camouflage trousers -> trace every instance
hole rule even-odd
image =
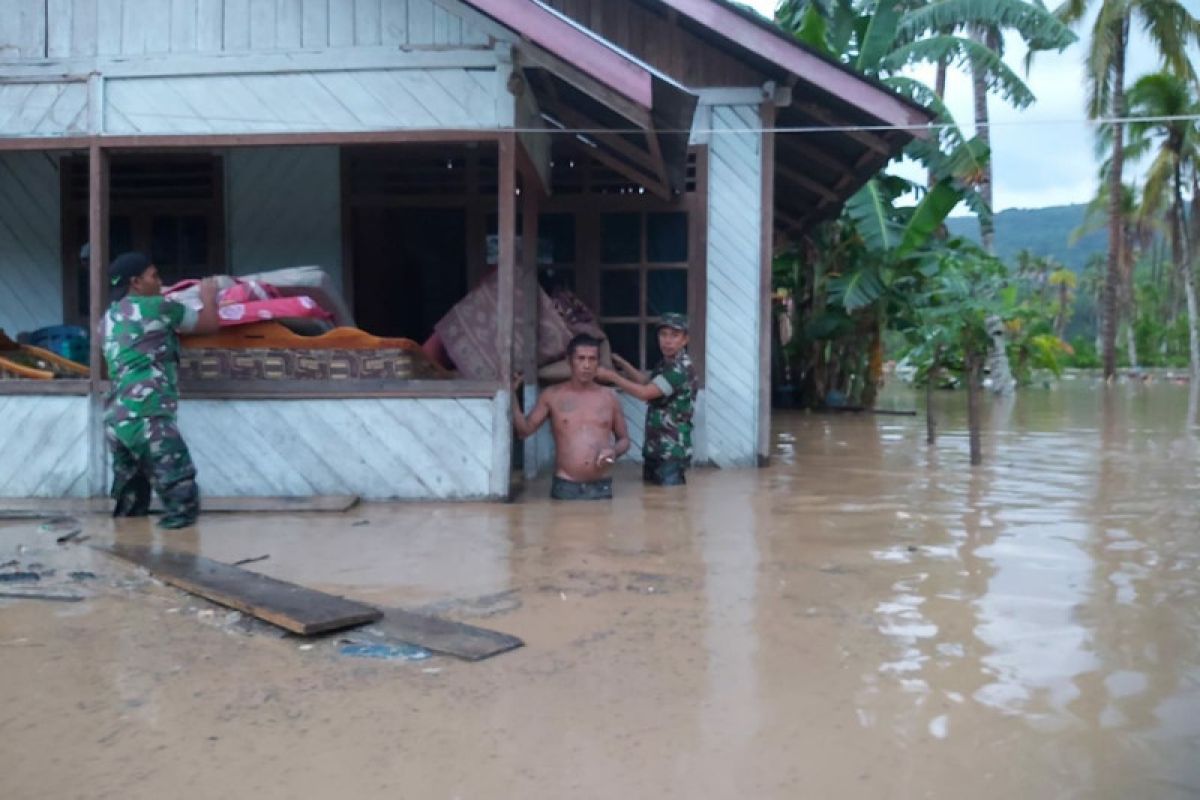
[[[167,417],[151,417],[123,421],[106,426],[106,440],[112,456],[113,482],[111,495],[115,502],[113,517],[148,515],[152,488],[162,498],[166,514],[158,524],[165,528],[180,528],[193,524],[199,513],[199,496],[194,465],[174,419]]]

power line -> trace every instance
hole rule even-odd
[[[927,132],[966,128],[1035,127],[1087,124],[1092,125],[1191,121],[1200,121],[1200,114],[1184,115],[1120,117],[1108,117],[1097,119],[1068,119],[991,121],[983,125],[962,126],[952,123],[932,123],[924,125],[900,125],[890,124],[868,125],[817,125],[761,127],[700,127],[688,129],[654,129],[656,133],[666,134],[741,135],[769,133],[782,134],[804,134],[850,132]],[[548,133],[560,135],[594,136],[632,134],[646,134],[646,129],[634,127],[630,128],[574,128],[556,125],[548,128],[504,128],[499,130],[517,133]]]

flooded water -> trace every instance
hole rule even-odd
[[[551,504],[538,482],[514,505],[366,505],[344,515],[207,515],[197,531],[163,535],[146,525],[84,520],[92,540],[157,541],[228,561],[270,554],[246,568],[373,603],[417,607],[521,636],[527,647],[474,665],[440,657],[418,662],[374,662],[340,657],[330,641],[313,646],[229,623],[225,614],[79,547],[59,549],[31,522],[0,523],[0,562],[11,558],[97,573],[80,604],[0,600],[0,763],[4,798],[81,797],[836,798],[1181,798],[1200,794],[1200,429],[1188,423],[1188,388],[1165,382],[1104,388],[1082,378],[989,404],[983,467],[968,468],[961,395],[940,396],[941,439],[927,448],[921,416],[778,414],[772,467],[740,472],[696,470],[685,489],[643,489],[631,464],[618,470],[615,504]],[[911,409],[914,399],[898,391],[885,403]]]

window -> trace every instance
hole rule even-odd
[[[109,256],[137,249],[148,254],[160,271],[164,285],[225,271],[223,171],[221,156],[191,153],[166,155],[115,155],[110,162],[109,233]],[[88,168],[86,156],[63,161],[64,317],[85,326],[88,314],[88,269],[80,254],[88,239]]]
[[[615,352],[641,368],[653,367],[661,357],[654,327],[662,314],[670,312],[689,313],[689,219],[686,211],[660,212],[623,212],[602,214],[600,220],[601,246],[599,285],[599,306],[601,323]]]

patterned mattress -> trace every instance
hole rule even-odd
[[[353,350],[331,349],[304,350],[300,349],[238,349],[182,348],[179,375],[184,380],[234,379],[238,380],[306,380],[405,379],[442,379],[450,376],[446,371],[432,364],[421,352],[402,349]]]

